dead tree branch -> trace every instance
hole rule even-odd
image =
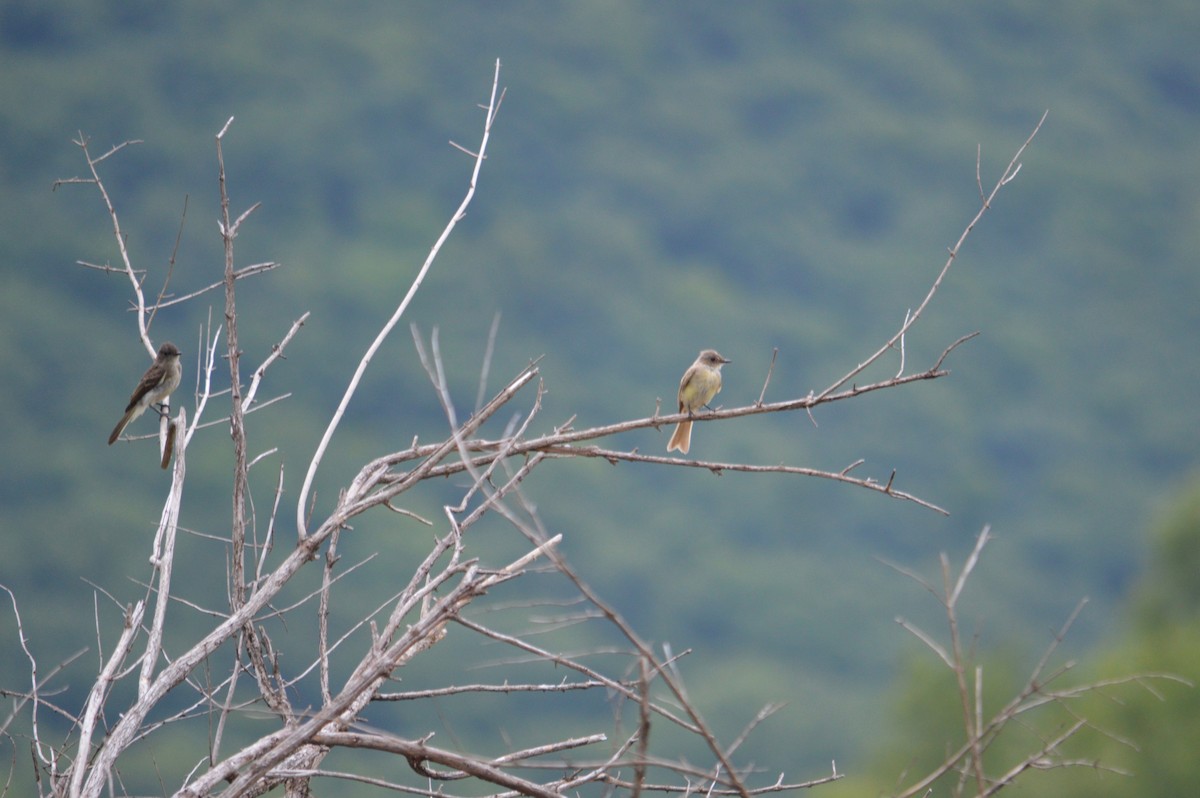
[[[98,657],[98,674],[67,739],[53,746],[37,721],[38,709],[53,710],[31,654],[30,703],[38,770],[48,795],[100,797],[118,783],[129,749],[169,728],[200,727],[204,744],[191,771],[162,775],[163,789],[177,796],[256,796],[280,788],[289,796],[308,796],[314,779],[354,779],[400,792],[443,796],[450,782],[470,782],[463,795],[489,790],[547,798],[569,794],[588,784],[634,796],[660,792],[750,797],[810,788],[841,778],[836,769],[801,782],[768,776],[744,759],[743,744],[779,706],[768,703],[727,743],[687,690],[671,647],[651,645],[559,551],[564,534],[548,531],[523,486],[541,466],[567,458],[590,458],[753,474],[774,473],[834,480],[945,513],[938,505],[895,487],[895,470],[880,479],[850,475],[861,460],[835,471],[794,465],[683,460],[603,447],[599,439],[691,419],[700,424],[812,408],[947,376],[942,363],[969,335],[946,347],[931,367],[906,374],[905,336],[929,305],[971,230],[1020,168],[1020,158],[1040,128],[1040,120],[989,194],[966,228],[921,303],[877,351],[821,392],[767,403],[775,353],[755,402],[690,414],[653,415],[577,430],[572,419],[539,433],[544,388],[535,359],[486,398],[499,315],[489,335],[472,413],[459,417],[435,327],[427,343],[413,327],[415,348],[446,419],[444,437],[376,457],[350,476],[328,510],[317,513],[312,486],[335,434],[379,349],[409,309],[440,252],[473,200],[504,93],[496,61],[476,148],[451,144],[473,160],[466,191],[400,301],[361,356],[312,455],[295,504],[296,540],[286,552],[277,550],[285,466],[279,465],[265,525],[257,515],[249,471],[267,455],[250,456],[249,414],[272,403],[255,400],[309,314],[300,314],[243,385],[239,325],[253,320],[237,304],[237,281],[276,268],[274,262],[236,267],[236,236],[259,205],[233,210],[223,155],[232,117],[215,137],[223,279],[179,296],[168,296],[179,243],[152,306],[143,297],[147,270],[135,269],[115,206],[96,167],[125,144],[93,159],[83,134],[78,138],[91,177],[58,181],[96,185],[111,219],[122,267],[84,266],[127,275],[141,339],[152,354],[148,332],[157,312],[223,287],[224,320],[201,331],[192,424],[182,409],[177,417],[174,471],[152,550],[145,597],[126,610],[113,651]],[[433,732],[410,734],[369,727],[365,714],[451,696],[542,696],[562,701],[580,693],[606,695],[618,710],[613,734],[591,728],[526,745],[506,741],[502,754],[469,753],[470,745],[432,745]],[[1006,723],[1048,701],[1067,701],[1071,691],[1049,691],[1048,657],[1038,664],[1026,690],[997,716],[985,719],[979,697],[982,671],[971,673],[957,625],[957,603],[987,539],[986,531],[957,577],[944,559],[941,596],[950,624],[949,645],[906,624],[955,674],[968,741],[933,774],[904,793],[912,796],[949,772],[969,773],[979,795],[990,794],[1055,753],[1074,730],[1048,738],[1044,747],[991,778],[982,755]],[[222,598],[189,599],[173,594],[179,548],[188,449],[210,401],[227,394],[233,457],[229,533],[193,532],[221,545],[226,591]],[[415,659],[436,648],[452,634],[503,648],[514,676],[491,682],[456,681],[398,692],[391,688]],[[343,558],[362,525],[381,523],[432,535],[424,548],[389,572],[385,587],[345,618],[345,595],[381,552]],[[496,613],[481,623],[478,614],[535,606],[501,603],[495,594],[531,577],[553,579],[556,589],[569,591],[571,611],[536,630],[511,630]],[[349,747],[402,757],[408,771],[383,779],[322,768],[330,752]],[[706,761],[699,764],[660,755],[657,725],[689,735]],[[601,628],[615,644],[583,651],[560,645],[554,633]],[[861,385],[854,381],[889,350],[899,348],[902,366],[893,377]],[[181,644],[166,643],[168,625],[184,612],[203,620],[203,632]],[[520,547],[518,553],[484,557],[476,542],[487,536]],[[221,334],[231,382],[225,390],[213,386]],[[409,507],[432,495],[443,512],[435,523]],[[314,628],[311,650],[295,644],[289,632],[307,624]],[[514,420],[502,425],[494,421],[503,410]]]

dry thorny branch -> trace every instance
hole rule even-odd
[[[397,307],[364,354],[308,465],[295,510],[297,539],[287,552],[277,553],[284,474],[280,468],[265,530],[258,528],[248,475],[264,455],[250,459],[245,417],[276,400],[256,401],[262,383],[308,316],[302,315],[263,359],[244,389],[238,338],[237,281],[275,268],[274,262],[236,268],[234,239],[256,205],[234,216],[227,189],[222,147],[233,119],[216,135],[224,279],[181,297],[169,295],[170,272],[149,305],[143,290],[146,273],[134,268],[115,207],[97,168],[125,144],[94,158],[82,133],[79,140],[91,177],[59,181],[96,185],[111,219],[121,259],[120,267],[83,265],[128,276],[139,334],[148,352],[155,352],[149,333],[157,310],[224,288],[224,322],[204,330],[191,426],[182,408],[170,422],[164,413],[160,441],[174,440],[174,470],[151,555],[154,577],[144,599],[125,609],[123,629],[115,645],[102,653],[98,676],[78,715],[53,704],[31,653],[31,686],[19,696],[29,708],[33,755],[42,794],[91,796],[123,791],[121,763],[134,745],[174,726],[200,728],[208,744],[188,772],[161,774],[163,791],[182,796],[256,796],[282,784],[288,795],[306,795],[313,778],[350,780],[408,793],[451,796],[455,780],[470,779],[505,794],[556,796],[592,785],[630,793],[691,791],[746,796],[812,787],[838,778],[838,771],[795,783],[738,764],[738,750],[752,730],[778,707],[766,706],[732,744],[723,744],[689,696],[670,650],[656,651],[564,559],[520,488],[536,467],[553,459],[589,457],[726,471],[775,472],[836,480],[944,512],[932,503],[895,488],[894,473],[884,481],[853,475],[861,460],[835,472],[797,466],[693,461],[603,448],[592,442],[625,431],[675,423],[681,414],[659,415],[576,431],[568,420],[547,433],[531,434],[543,393],[534,361],[485,402],[460,421],[448,389],[435,329],[428,349],[414,328],[417,348],[448,421],[446,439],[387,454],[364,465],[342,490],[331,512],[313,522],[312,480],[373,356],[404,315],[452,230],[472,201],[502,97],[497,63],[477,149],[456,146],[474,160],[468,190]],[[636,710],[637,722],[509,750],[501,755],[473,755],[432,743],[432,733],[408,737],[363,724],[365,711],[454,695],[556,696],[599,691]],[[172,593],[188,446],[198,428],[228,423],[234,448],[233,510],[226,551],[227,607],[218,611]],[[961,246],[997,194],[1015,175],[1044,115],[989,193],[955,245],[922,301],[879,349],[820,392],[781,401],[765,402],[769,372],[757,403],[698,414],[698,422],[803,409],[944,376],[945,357],[970,335],[950,344],[932,366],[905,374],[905,336],[937,293]],[[339,590],[364,562],[342,566],[338,545],[355,520],[378,506],[436,528],[431,547],[400,588],[341,629],[333,618]],[[589,663],[594,658],[537,644],[534,633],[509,631],[464,612],[493,588],[532,573],[558,574],[582,608],[554,620],[557,629],[588,622],[604,623],[621,641],[617,669]],[[442,642],[452,626],[513,650],[529,665],[553,666],[552,677],[497,683],[455,684],[396,692],[388,688],[415,657]],[[468,543],[483,520],[495,518],[524,537],[523,553],[496,567],[471,555]],[[437,477],[465,475],[466,485],[436,524],[401,506],[400,497]],[[344,747],[401,755],[410,775],[381,778],[325,766],[329,754]],[[664,724],[695,736],[712,762],[704,767],[655,754],[650,731]],[[970,719],[981,730],[942,770],[976,768],[980,745],[1031,702],[1053,695],[1033,689],[997,720]],[[221,331],[230,371],[229,417],[201,424],[211,398]],[[175,652],[163,642],[168,618],[186,609],[213,620],[206,631]],[[306,655],[276,639],[307,612],[316,618],[316,649]],[[530,406],[496,438],[480,432],[499,411],[532,391]],[[858,384],[866,369],[894,350],[900,354],[900,370],[891,378]],[[66,741],[54,743],[38,720],[45,711],[71,718]],[[320,575],[296,600],[289,594],[314,567]],[[961,661],[956,638],[952,654],[935,647],[952,668]],[[976,773],[981,794],[993,782]],[[270,730],[249,723],[266,715]],[[392,764],[375,773],[399,773]]]
[[[1054,686],[1075,666],[1071,661],[1052,668],[1050,663],[1087,601],[1080,602],[1053,638],[1016,695],[993,713],[985,715],[983,693],[984,669],[980,664],[970,668],[970,656],[963,644],[959,606],[967,581],[979,562],[983,549],[991,539],[989,527],[983,528],[957,576],[945,554],[940,559],[942,582],[940,590],[911,570],[895,565],[890,566],[919,583],[939,601],[947,619],[948,646],[938,642],[933,636],[900,616],[895,620],[931,650],[954,675],[963,729],[963,743],[949,753],[937,767],[897,793],[897,798],[928,795],[932,784],[949,777],[951,795],[990,796],[1007,786],[1025,771],[1072,767],[1105,768],[1100,762],[1067,757],[1061,752],[1065,743],[1090,724],[1067,705],[1087,694],[1127,683],[1145,684],[1150,680],[1182,681],[1171,674],[1141,674],[1063,687]],[[1004,762],[1000,773],[989,773],[987,753],[1007,727],[1020,718],[1027,729],[1036,728],[1022,717],[1051,706],[1065,708],[1068,720],[1041,737],[1041,745],[1012,762]]]

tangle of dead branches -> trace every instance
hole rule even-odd
[[[859,461],[832,472],[799,465],[698,461],[605,448],[601,441],[617,433],[676,423],[684,414],[658,414],[581,430],[566,422],[537,433],[543,388],[536,359],[487,399],[482,380],[474,411],[460,419],[449,389],[436,329],[427,340],[414,328],[414,343],[448,423],[445,438],[376,457],[345,482],[331,510],[317,515],[310,492],[328,450],[373,358],[409,308],[448,237],[471,203],[503,96],[497,61],[476,148],[457,146],[473,162],[468,190],[397,305],[361,358],[309,462],[295,506],[295,538],[280,545],[284,475],[280,467],[265,525],[259,526],[248,474],[269,452],[251,457],[246,418],[286,396],[259,401],[260,389],[308,316],[300,315],[243,382],[239,328],[238,283],[276,268],[275,262],[236,268],[235,240],[257,205],[238,213],[232,210],[223,155],[233,118],[216,135],[223,279],[180,297],[169,294],[170,269],[152,302],[145,297],[146,273],[134,268],[115,205],[104,186],[99,167],[126,144],[94,158],[79,135],[89,175],[58,182],[95,185],[111,219],[121,259],[120,266],[82,265],[128,277],[139,337],[152,357],[151,326],[158,311],[222,287],[225,319],[201,333],[191,422],[185,410],[163,415],[161,441],[175,463],[150,557],[152,573],[144,599],[122,609],[118,639],[105,648],[92,688],[76,711],[54,704],[46,686],[59,670],[40,674],[11,595],[21,648],[30,662],[31,679],[0,731],[8,733],[19,712],[26,712],[40,794],[83,797],[122,793],[136,745],[172,730],[190,730],[196,743],[190,768],[157,771],[163,793],[181,796],[255,796],[280,787],[290,796],[309,796],[312,782],[342,780],[410,794],[559,796],[595,786],[607,794],[684,793],[749,796],[809,788],[841,778],[836,768],[798,780],[764,774],[738,759],[742,743],[778,706],[764,707],[733,742],[722,742],[685,688],[674,653],[651,646],[558,551],[562,535],[548,533],[521,487],[542,464],[576,456],[678,467],[825,478],[942,512],[934,503],[897,487],[894,471],[881,478],[858,476]],[[508,746],[504,752],[470,754],[412,726],[439,713],[433,702],[453,697],[560,700],[598,692],[636,715],[636,721]],[[215,568],[210,583],[227,585],[222,607],[175,595],[172,580],[183,559],[178,545],[189,445],[199,428],[228,424],[233,442],[232,514],[221,562],[187,561],[187,568]],[[917,371],[906,371],[905,337],[934,297],[969,233],[1020,168],[1020,158],[1041,126],[1040,120],[989,193],[980,185],[981,205],[918,306],[877,350],[819,392],[768,403],[769,369],[756,403],[696,413],[702,423],[764,413],[794,412],[943,377],[945,358],[970,335],[948,344],[938,359]],[[344,591],[371,558],[344,564],[341,539],[371,510],[391,510],[401,522],[430,528],[429,547],[345,623]],[[941,774],[962,770],[982,795],[993,792],[1017,774],[985,775],[980,751],[1003,725],[1039,701],[1068,699],[1068,691],[1045,692],[1041,665],[1018,700],[989,721],[973,710],[958,639],[948,650],[916,631],[958,675],[970,740],[937,771],[902,793],[915,796]],[[479,637],[513,653],[514,677],[499,681],[454,681],[395,689],[405,668],[453,634]],[[556,603],[507,606],[489,597],[507,583],[534,575],[556,579]],[[607,651],[571,652],[550,634],[583,624],[601,624],[620,642]],[[666,726],[692,736],[708,757],[701,765],[656,753],[651,732]],[[472,548],[484,524],[516,532],[520,550],[500,562],[487,561]],[[170,651],[163,640],[172,617],[187,611],[205,619],[205,631]],[[214,388],[221,334],[230,376],[228,416],[207,420],[212,400],[225,393]],[[352,749],[388,759],[368,770],[328,765],[331,752]],[[407,500],[426,484],[442,498],[442,518],[424,519]],[[900,353],[900,369],[890,378],[859,383],[863,372],[890,352]],[[315,627],[315,647],[301,650],[285,630],[308,621]],[[541,631],[529,631],[533,607],[564,607]],[[42,720],[48,712],[70,720],[66,739],[54,739]],[[1016,767],[1033,767],[1053,756],[1058,737]],[[482,432],[501,410],[510,416],[521,408],[499,435]],[[945,597],[953,631],[955,603],[969,566]],[[368,711],[395,723],[389,730],[363,722]],[[518,630],[502,620],[514,611],[524,614]],[[396,707],[433,706],[399,716]]]

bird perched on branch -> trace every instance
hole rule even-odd
[[[697,359],[683,375],[678,392],[678,402],[679,412],[691,413],[707,405],[721,389],[722,384],[721,369],[724,364],[731,362],[714,350],[709,349],[701,351]],[[688,419],[678,422],[668,444],[667,451],[679,450],[683,455],[689,452],[692,422]]]
[[[154,362],[147,370],[132,393],[124,414],[113,430],[107,444],[112,445],[130,423],[137,418],[148,408],[164,401],[180,384],[182,372],[179,349],[172,342],[164,342],[160,347]]]

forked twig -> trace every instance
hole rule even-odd
[[[312,483],[325,452],[365,371],[375,354],[404,314],[423,282],[441,249],[459,221],[463,218],[474,196],[492,128],[503,95],[499,90],[500,61],[496,59],[490,99],[485,112],[483,133],[466,194],[455,212],[431,248],[420,270],[391,317],[382,327],[359,363],[327,427],[309,464],[297,503],[296,520],[298,536],[302,539],[308,534],[304,513]]]
[[[899,330],[871,355],[819,393],[817,397],[823,397],[836,391],[859,375],[896,345],[919,319],[936,294],[965,242],[975,227],[989,209],[992,202],[1001,189],[1009,184],[1020,170],[1023,155],[1039,132],[1049,113],[1048,109],[1042,115],[1030,134],[1017,150],[989,193],[985,197],[982,190],[981,167],[981,147],[977,152],[976,179],[981,188],[981,204],[975,215],[963,230],[955,244],[950,248],[948,258],[922,301],[906,318]]]

